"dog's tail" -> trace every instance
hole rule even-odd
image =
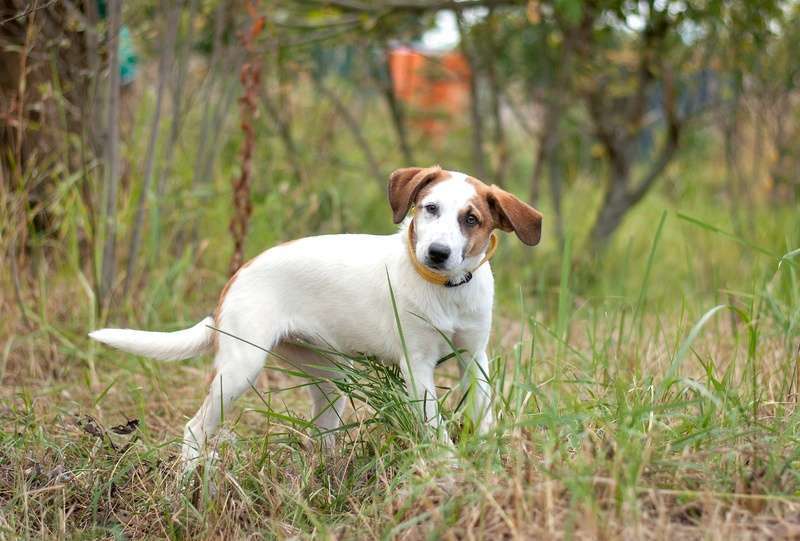
[[[170,361],[188,359],[210,351],[213,347],[214,342],[213,337],[215,331],[209,327],[214,327],[214,319],[209,315],[193,327],[175,332],[152,332],[129,329],[121,329],[107,328],[94,331],[88,334],[92,339],[130,353],[157,359]]]

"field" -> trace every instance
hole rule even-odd
[[[505,235],[493,264],[498,287],[491,351],[497,430],[485,439],[470,433],[454,393],[443,400],[455,447],[444,448],[418,429],[396,374],[361,358],[343,377],[353,405],[336,451],[325,456],[307,425],[308,407],[302,380],[271,362],[255,391],[244,397],[219,440],[220,463],[183,479],[176,460],[182,426],[203,398],[210,359],[162,365],[89,343],[86,332],[103,324],[179,330],[210,312],[226,279],[228,186],[236,158],[232,147],[224,147],[215,181],[198,189],[178,182],[146,241],[142,266],[150,265],[131,295],[105,315],[96,310],[77,226],[69,225],[31,254],[20,286],[17,272],[3,273],[0,375],[0,538],[251,538],[519,538],[758,539],[800,537],[800,415],[798,411],[800,214],[794,208],[759,199],[752,204],[746,227],[734,227],[711,161],[691,154],[629,215],[610,246],[598,253],[584,240],[588,219],[597,209],[596,180],[580,177],[565,196],[566,243],[558,245],[545,204],[545,239],[531,250]],[[282,179],[280,150],[267,137],[259,150],[265,161],[256,189],[248,255],[293,236],[341,231],[391,232],[391,217],[380,186],[351,168],[313,172],[302,191]],[[76,184],[66,178],[54,203],[70,225],[86,218]],[[420,151],[428,161],[461,162],[456,140],[450,148]],[[130,223],[137,189],[128,190],[119,223]],[[456,384],[454,367],[445,362],[438,383],[447,390]],[[178,177],[189,178],[189,157],[176,167]],[[329,152],[347,156],[349,141],[340,141]],[[523,191],[527,162],[514,165]],[[188,228],[196,228],[197,241],[189,241]],[[390,137],[375,138],[389,149]]]
[[[35,2],[4,0],[0,11],[0,539],[720,539],[800,539],[800,109],[798,72],[800,3],[775,0],[729,2],[529,0],[136,1]],[[336,449],[325,452],[310,420],[305,378],[275,360],[224,422],[224,431],[213,443],[220,459],[184,475],[178,459],[183,427],[206,395],[211,359],[162,364],[89,342],[87,332],[106,326],[161,330],[186,329],[214,310],[235,253],[229,224],[253,211],[243,242],[246,259],[289,239],[330,232],[393,233],[385,182],[395,168],[437,164],[496,182],[544,212],[543,241],[533,249],[504,233],[493,264],[496,298],[490,352],[496,430],[479,437],[464,414],[453,358],[443,359],[437,375],[451,445],[425,431],[395,369],[366,358],[344,359],[337,383],[351,403]],[[450,44],[429,56],[425,42],[437,36]],[[393,68],[399,58],[421,63],[411,72]],[[232,188],[251,171],[252,191]]]

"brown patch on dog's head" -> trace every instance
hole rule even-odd
[[[487,247],[492,232],[496,226],[494,216],[488,201],[488,187],[483,182],[468,176],[466,180],[473,185],[476,191],[476,196],[471,199],[467,207],[459,213],[459,223],[462,232],[468,240],[464,256],[473,257],[481,254]],[[469,216],[474,216],[477,220],[477,224],[469,224]]]
[[[462,214],[460,221],[462,225],[462,230],[469,239],[467,250],[467,255],[478,255],[486,246],[493,229],[497,228],[507,232],[514,231],[520,240],[524,243],[532,246],[539,243],[541,236],[542,213],[495,185],[490,186],[472,177],[468,177],[467,181],[471,183],[476,191],[476,195]],[[479,219],[478,225],[470,226],[465,221],[470,212]]]
[[[419,201],[435,183],[447,177],[447,173],[438,166],[433,166],[428,168],[412,167],[395,170],[391,175],[388,187],[388,197],[393,213],[393,220],[395,224],[400,223],[405,217],[412,205]]]

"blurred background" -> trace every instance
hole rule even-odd
[[[270,538],[477,538],[696,539],[797,538],[800,513],[800,274],[800,1],[776,0],[0,0],[0,503],[0,537],[31,537],[249,538],[261,530]],[[212,364],[205,358],[167,366],[90,343],[86,332],[104,326],[167,330],[186,328],[212,311],[229,276],[245,260],[278,243],[301,236],[347,232],[389,234],[396,230],[386,198],[387,177],[395,168],[437,164],[504,187],[544,212],[542,243],[533,249],[504,234],[492,263],[496,285],[490,376],[500,428],[486,439],[463,428],[455,365],[437,371],[444,411],[461,460],[454,469],[449,446],[443,486],[406,408],[405,392],[390,368],[355,359],[359,372],[339,381],[354,407],[332,463],[323,465],[306,447],[313,443],[303,379],[272,363],[226,423],[216,489],[190,494],[175,479],[181,426],[201,402]]]
[[[290,1],[178,0],[3,0],[0,6],[0,174],[2,178],[2,250],[10,264],[2,277],[7,308],[26,316],[47,298],[74,297],[53,307],[102,318],[112,311],[117,321],[192,320],[213,306],[216,293],[240,262],[281,241],[309,234],[394,231],[384,193],[389,173],[397,167],[438,163],[507,188],[545,213],[544,241],[532,251],[505,239],[497,262],[500,300],[516,303],[529,300],[545,314],[558,303],[556,292],[568,258],[574,292],[581,297],[626,300],[640,286],[659,221],[666,210],[658,264],[652,266],[648,298],[654,301],[725,296],[727,290],[747,289],[765,253],[778,256],[797,246],[800,187],[800,5],[795,1],[465,0],[302,0]],[[70,284],[59,294],[59,279]]]

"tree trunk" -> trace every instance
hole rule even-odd
[[[373,76],[380,89],[389,110],[393,127],[398,139],[403,157],[407,165],[414,165],[414,156],[409,141],[404,108],[395,95],[393,79],[391,72],[389,61],[389,49],[385,42],[382,48],[382,58],[378,66],[373,66],[375,72]]]
[[[476,56],[468,41],[462,17],[458,13],[457,18],[461,50],[469,64],[469,76],[468,80],[470,97],[471,139],[472,143],[472,155],[474,172],[479,178],[487,180],[488,173],[484,148],[484,128],[480,108],[480,99],[477,78],[477,61]]]
[[[495,41],[496,18],[491,8],[486,23],[491,27],[486,37],[486,45],[484,54],[488,84],[493,123],[493,135],[495,164],[492,181],[503,187],[509,163],[509,149],[502,117],[502,111],[500,97],[502,86],[499,80],[494,59],[501,53]]]
[[[540,197],[541,189],[541,180],[544,167],[545,147],[544,142],[540,136],[537,141],[537,147],[534,167],[531,176],[529,195],[528,199],[530,204],[535,206]]]
[[[741,90],[740,77],[734,76],[733,95],[728,113],[723,115],[722,124],[724,147],[727,190],[730,201],[731,217],[734,231],[741,236],[744,230],[741,217],[741,196],[740,185],[742,176],[740,171],[737,151],[739,128],[739,110],[741,98]]]
[[[672,72],[662,67],[662,78],[663,90],[662,109],[665,118],[664,143],[657,156],[648,158],[650,166],[638,182],[631,184],[631,172],[635,159],[632,149],[636,142],[636,136],[642,133],[641,128],[621,136],[613,127],[614,122],[610,121],[612,104],[606,103],[602,90],[596,89],[586,95],[587,103],[599,141],[604,145],[610,167],[609,182],[603,203],[590,235],[594,248],[603,248],[619,225],[627,211],[640,202],[664,172],[676,154],[679,147],[681,133],[684,121],[679,117]],[[641,120],[636,120],[635,125],[642,126]]]
[[[536,158],[530,182],[530,192],[529,196],[531,204],[535,204],[539,199],[541,190],[541,182],[544,172],[546,164],[551,161],[551,156],[554,152],[558,138],[559,127],[561,114],[561,107],[558,101],[553,100],[549,100],[543,124],[539,131]]]
[[[564,239],[564,233],[562,209],[563,169],[563,164],[556,150],[557,146],[557,137],[553,136],[547,152],[547,158],[549,172],[550,190],[555,215],[556,235],[559,241],[559,245],[563,247]]]
[[[627,183],[627,179],[618,177],[612,173],[611,185],[605,195],[593,227],[589,236],[592,250],[599,251],[606,247],[611,237],[621,223],[626,213],[633,204],[623,188]]]
[[[118,151],[119,139],[119,121],[120,75],[118,50],[121,21],[121,0],[109,0],[108,40],[109,58],[109,76],[107,122],[106,158],[105,205],[103,216],[105,233],[100,282],[98,290],[98,302],[101,307],[110,305],[111,292],[116,268],[116,224],[117,220],[116,203],[120,172]]]

